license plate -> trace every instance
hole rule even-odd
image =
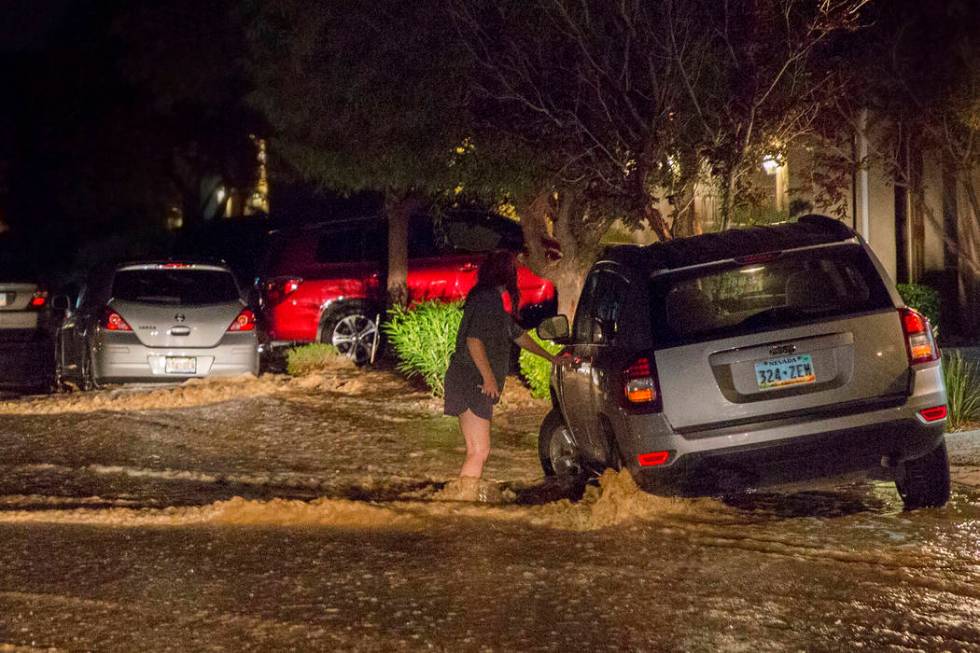
[[[196,374],[196,358],[192,357],[167,357],[165,363],[165,372],[168,374]]]
[[[755,363],[756,378],[759,389],[765,390],[794,385],[802,385],[814,383],[816,378],[811,354],[801,355],[772,359]]]

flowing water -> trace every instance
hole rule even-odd
[[[300,387],[281,379],[165,390],[121,391],[14,402],[0,409],[0,650],[684,650],[923,650],[980,651],[980,491],[959,483],[947,508],[904,513],[892,484],[864,481],[706,498],[655,497],[639,491],[628,474],[607,473],[575,504],[539,479],[533,435],[542,408],[518,396],[500,418],[489,476],[497,482],[494,504],[447,502],[444,487],[462,457],[453,421],[436,416],[426,398],[379,374],[353,389],[333,379]]]

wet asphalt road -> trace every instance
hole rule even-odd
[[[451,425],[412,405],[357,394],[288,392],[238,402],[160,409],[0,416],[0,650],[607,650],[760,651],[921,650],[980,651],[980,492],[960,483],[948,508],[904,513],[891,484],[860,482],[745,495],[726,499],[666,500],[637,495],[618,477],[577,505],[541,495],[541,505],[463,506],[433,500],[435,491],[459,461]],[[504,425],[493,476],[513,489],[509,497],[529,496],[537,473],[529,433],[535,419],[518,411]],[[950,439],[954,460],[977,447],[976,437]],[[291,421],[309,415],[302,428]]]

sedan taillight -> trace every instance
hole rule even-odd
[[[132,331],[131,327],[122,317],[119,313],[108,307],[106,307],[103,312],[100,322],[100,326],[104,329],[109,331],[126,332]]]
[[[903,308],[899,311],[906,342],[909,364],[913,365],[935,361],[940,358],[940,351],[935,341],[929,320],[919,312],[909,308]]]
[[[48,292],[40,290],[34,293],[28,305],[32,308],[39,309],[44,308],[47,304],[48,296]]]
[[[254,331],[256,324],[256,318],[254,312],[247,308],[242,310],[228,328],[227,332],[245,332]]]
[[[635,359],[623,372],[623,403],[625,407],[643,412],[659,412],[662,408],[662,400],[659,390],[656,368],[652,357],[642,356]]]

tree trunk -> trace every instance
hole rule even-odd
[[[585,278],[589,268],[589,264],[581,266],[570,263],[558,267],[551,275],[551,279],[556,288],[558,302],[557,309],[558,314],[566,316],[571,325],[584,284]]]
[[[697,214],[695,204],[694,184],[687,184],[674,196],[674,206],[671,233],[674,238],[681,238],[700,235],[704,232],[700,218]]]
[[[585,276],[598,251],[599,235],[609,224],[599,223],[589,228],[585,227],[585,209],[574,192],[568,191],[559,194],[556,201],[554,192],[549,190],[540,192],[524,205],[520,212],[522,229],[528,253],[527,262],[532,271],[555,284],[558,303],[558,312],[572,320],[584,282]],[[548,228],[549,221],[555,226],[553,236],[561,248],[561,258],[557,260],[549,259],[541,238],[550,236]]]
[[[722,174],[721,181],[721,222],[720,231],[725,231],[730,227],[733,217],[735,194],[735,176],[733,171],[729,168]]]
[[[407,276],[408,260],[408,232],[411,215],[420,205],[419,198],[409,193],[400,193],[388,192],[385,199],[385,208],[388,224],[388,245],[387,296],[388,306],[405,306],[408,302]]]
[[[647,202],[644,208],[644,218],[658,236],[659,241],[664,242],[671,240],[672,236],[669,228],[660,211],[652,205],[652,198],[648,198]]]

